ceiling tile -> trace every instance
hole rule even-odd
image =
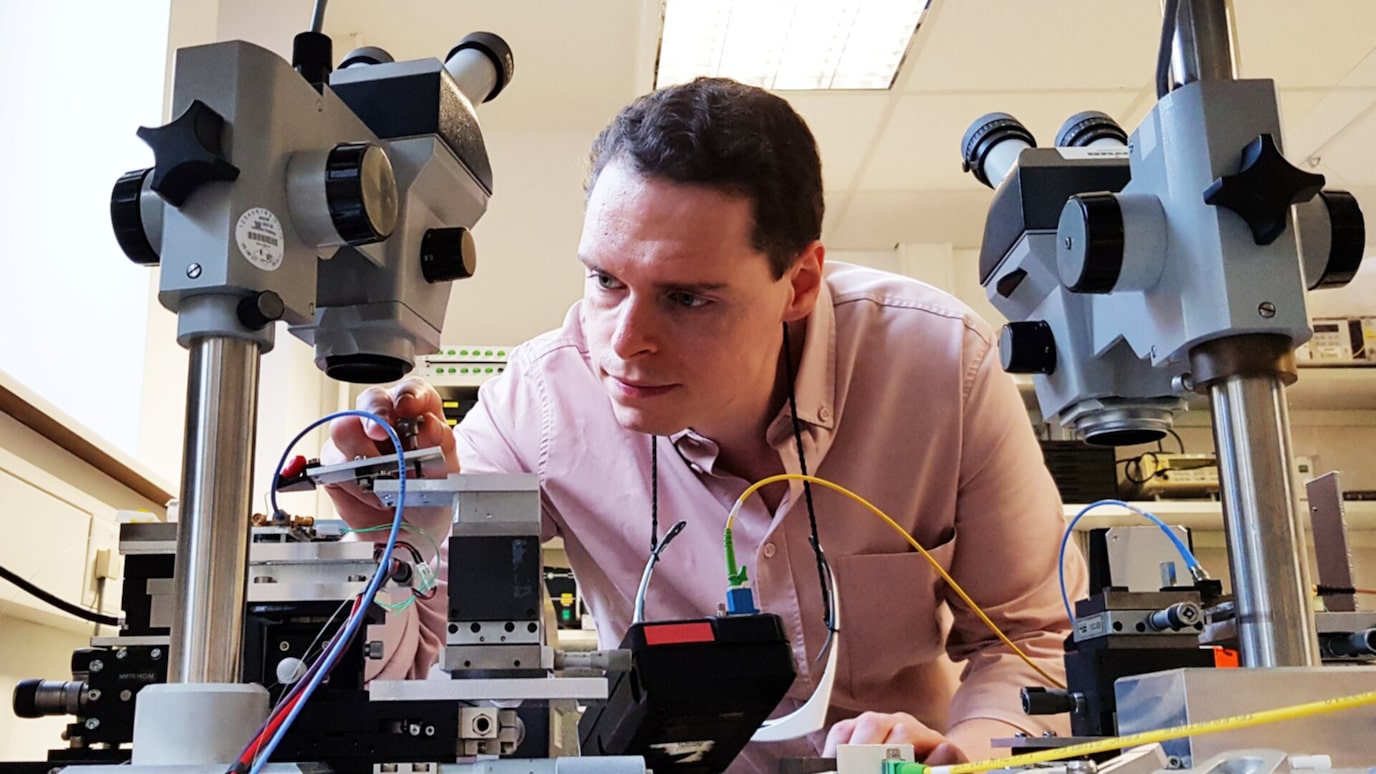
[[[845,190],[851,187],[870,146],[879,130],[884,112],[892,97],[888,92],[809,92],[781,92],[782,94],[805,119],[817,140],[822,161],[824,179],[827,189]]]
[[[914,51],[905,67],[913,69],[905,83],[906,92],[974,90],[1009,91],[1025,89],[1095,89],[1136,88],[1150,79],[1154,66],[1161,21],[1159,0],[1041,0],[1035,3],[1000,0],[937,0],[920,30]]]
[[[1233,3],[1241,77],[1274,79],[1281,88],[1334,86],[1365,61],[1376,46],[1376,2],[1348,0],[1248,0]],[[1366,70],[1366,77],[1376,80],[1376,72]]]

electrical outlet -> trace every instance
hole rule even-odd
[[[118,524],[95,515],[91,520],[90,533],[87,545],[84,579],[82,586],[82,605],[92,609],[100,608],[118,610],[119,604],[119,587],[109,582],[122,577],[122,558],[118,550]]]

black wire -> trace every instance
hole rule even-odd
[[[1167,431],[1175,440],[1179,447],[1179,453],[1185,454],[1186,452],[1185,446],[1181,437],[1177,432],[1172,429],[1167,429]]]
[[[830,635],[834,630],[834,625],[828,580],[830,569],[820,545],[819,535],[810,482],[804,481],[803,485],[810,527],[809,541],[816,556],[824,615],[824,623]],[[795,378],[788,325],[786,321],[783,325],[783,344],[791,421],[798,455],[800,473],[808,476],[801,431],[801,425],[798,415],[796,401]]]
[[[651,475],[652,479],[651,528],[650,544],[652,555],[656,552],[658,545],[658,492],[657,435],[650,435],[651,447]]]
[[[8,581],[26,592],[48,604],[81,619],[95,623],[118,627],[121,623],[118,618],[91,611],[68,602],[38,587],[4,567],[0,565],[0,577]]]
[[[1177,19],[1179,0],[1167,0],[1163,12],[1163,23],[1156,70],[1156,82],[1157,98],[1162,99],[1170,90],[1170,68],[1171,52]]]
[[[326,8],[327,0],[316,0],[313,8],[310,32],[321,33],[323,26],[323,20]]]

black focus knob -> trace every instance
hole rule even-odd
[[[1305,172],[1292,165],[1282,156],[1270,134],[1261,134],[1243,149],[1240,170],[1237,174],[1222,176],[1204,191],[1204,203],[1233,210],[1246,221],[1257,244],[1264,245],[1274,242],[1284,231],[1290,206],[1307,201],[1320,191],[1325,182],[1324,176]]]
[[[167,125],[155,128],[141,127],[137,133],[154,151],[156,161],[151,188],[170,204],[179,208],[195,190],[205,183],[216,181],[232,181],[238,178],[239,170],[227,160],[222,151],[224,120],[219,114],[199,100],[195,100],[181,115]]]
[[[1364,216],[1356,199],[1345,190],[1319,191],[1319,196],[1327,208],[1330,225],[1330,248],[1323,272],[1308,289],[1313,289],[1344,287],[1355,277],[1361,265],[1365,248],[1365,237]]]
[[[153,168],[129,171],[119,178],[112,189],[110,208],[111,221],[117,242],[122,250],[131,261],[143,265],[157,265],[161,259],[148,238],[142,211],[142,196],[144,183]]]
[[[279,295],[272,291],[262,291],[243,299],[237,306],[237,314],[242,324],[252,330],[259,330],[271,323],[281,319],[285,312],[284,303]]]
[[[325,194],[331,221],[339,235],[347,244],[355,246],[374,243],[388,238],[395,228],[398,217],[399,197],[394,172],[387,155],[382,148],[371,143],[347,143],[336,146],[327,156],[325,174]]]
[[[1054,373],[1056,364],[1056,351],[1054,337],[1051,327],[1044,321],[1009,322],[1002,328],[999,343],[1002,366],[1008,373],[1036,373],[1049,374]]]
[[[462,227],[428,229],[421,240],[421,266],[423,275],[427,282],[434,283],[464,279],[473,275],[476,270],[476,247],[470,231]]]
[[[1073,195],[1064,206],[1058,226],[1058,244],[1057,263],[1062,282],[1067,289],[1076,293],[1103,294],[1113,291],[1122,273],[1125,249],[1125,234],[1124,217],[1117,196],[1106,191]]]

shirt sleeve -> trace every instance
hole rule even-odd
[[[471,474],[536,473],[548,416],[542,379],[524,348],[513,350],[507,372],[481,386],[478,401],[454,431],[461,473]],[[379,634],[384,644],[384,658],[372,679],[417,679],[426,677],[437,662],[439,649],[443,647],[448,609],[447,541],[436,535],[440,557],[436,565],[437,591],[430,599],[416,598],[416,603],[390,620]],[[550,519],[543,519],[542,540],[548,540],[556,535]]]
[[[951,574],[1013,642],[1056,679],[1064,681],[1063,642],[1071,627],[1061,599],[1058,577],[1059,548],[1065,524],[1060,497],[1051,478],[1015,383],[1001,368],[990,337],[967,330],[967,351],[973,354],[966,379],[956,517],[956,545]],[[1028,716],[1022,712],[1019,692],[1023,686],[1046,686],[1047,681],[1017,656],[949,589],[946,596],[955,617],[946,647],[952,660],[965,662],[962,680],[950,706],[949,723],[956,744],[961,744],[960,723],[979,718],[1007,723],[1012,731],[1068,733],[1068,720],[1062,717]],[[1083,560],[1073,544],[1064,559],[1067,588],[1073,600],[1082,597],[1087,583]],[[987,737],[973,744],[988,745]]]

